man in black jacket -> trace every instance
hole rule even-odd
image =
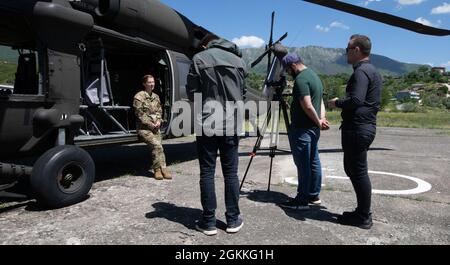
[[[195,114],[197,149],[200,168],[200,181],[201,201],[203,209],[202,219],[196,225],[196,229],[208,236],[217,234],[215,211],[217,207],[214,182],[217,154],[220,150],[220,158],[225,184],[225,194],[227,233],[237,233],[243,227],[243,221],[241,217],[238,203],[239,199],[238,158],[238,153],[240,124],[236,117],[243,117],[242,113],[237,113],[232,109],[227,109],[228,103],[235,104],[239,102],[243,104],[245,92],[245,85],[246,67],[239,49],[235,44],[223,39],[207,36],[202,45],[205,50],[194,55],[192,64],[187,81],[187,89],[190,100],[194,100],[194,104],[201,104],[201,111]]]
[[[342,123],[341,127],[342,133],[342,146],[344,154],[344,168],[351,181],[355,191],[357,199],[357,208],[352,212],[345,212],[337,219],[341,224],[357,226],[364,229],[370,229],[372,225],[371,200],[371,195],[372,191],[370,179],[368,174],[367,155],[368,150],[375,137],[376,131],[376,117],[377,113],[380,109],[382,81],[380,74],[370,62],[369,57],[371,49],[371,41],[367,36],[361,35],[352,35],[346,49],[347,62],[353,65],[354,72],[348,81],[346,89],[346,96],[342,99],[335,98],[329,101],[329,106],[341,108]]]

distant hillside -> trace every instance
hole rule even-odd
[[[296,48],[289,48],[289,52],[294,52],[301,56],[307,65],[320,74],[325,74],[330,75],[340,73],[352,73],[352,68],[346,62],[345,49],[326,48],[315,46],[306,46],[308,47]],[[384,56],[374,54],[371,55],[371,59],[374,64],[380,71],[383,75],[402,75],[418,69],[422,65],[415,64],[411,64],[399,62]],[[9,63],[17,63],[17,59],[18,55],[17,51],[11,49],[0,45],[0,61],[5,61]],[[250,48],[242,50],[244,59],[249,66],[265,49],[262,48]],[[265,74],[267,62],[267,57],[254,68],[249,71],[262,74]]]
[[[3,46],[0,46],[0,61],[5,61],[9,63],[17,63],[18,54],[17,50],[12,50],[11,48]]]
[[[308,47],[296,48],[289,48],[289,52],[297,53],[304,61],[306,65],[307,65],[320,74],[331,75],[341,73],[352,73],[352,67],[346,63],[345,49],[326,48],[315,46],[306,46]],[[422,65],[416,64],[411,64],[399,62],[384,56],[373,54],[372,53],[371,58],[372,63],[376,66],[383,75],[402,75],[418,69]],[[263,48],[249,48],[247,49],[242,49],[244,59],[249,66],[264,50]],[[265,74],[267,64],[267,60],[265,57],[262,62],[249,71],[257,73]]]

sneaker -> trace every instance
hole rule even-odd
[[[321,204],[321,200],[320,200],[319,196],[316,196],[314,197],[309,200],[309,204],[315,205],[319,205]]]
[[[243,227],[244,223],[242,218],[240,217],[238,217],[237,221],[231,224],[228,224],[227,229],[226,227],[226,232],[229,233],[236,233]]]
[[[371,213],[368,218],[364,218],[356,212],[345,212],[340,216],[338,218],[338,222],[343,225],[347,225],[354,226],[358,227],[362,229],[370,229],[373,225]]]
[[[306,210],[310,209],[309,205],[308,204],[304,204],[297,200],[298,199],[292,198],[294,199],[291,199],[286,202],[279,204],[280,207],[284,208],[300,210]]]
[[[210,227],[206,226],[203,222],[199,221],[198,221],[195,226],[196,230],[197,230],[208,236],[216,235],[217,233],[217,228],[215,227]]]

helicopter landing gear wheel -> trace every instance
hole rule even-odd
[[[48,207],[55,208],[59,208],[77,203],[85,199],[92,186],[95,176],[95,166],[93,161],[89,154],[79,147],[68,145],[63,145],[52,148],[43,154],[35,163],[30,180],[30,184],[38,202]]]

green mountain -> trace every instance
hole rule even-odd
[[[11,48],[4,46],[0,46],[0,62],[14,63],[15,64],[17,63],[18,55],[18,54],[17,50],[12,50]]]
[[[297,53],[303,59],[306,64],[318,73],[321,74],[331,75],[341,73],[352,73],[352,68],[346,63],[345,50],[343,49],[327,48],[316,46],[306,46],[308,47],[296,48],[289,48],[289,52]],[[402,75],[418,69],[422,65],[414,64],[402,63],[381,55],[371,54],[371,62],[376,66],[383,75]],[[4,46],[0,46],[0,62],[17,63],[18,53],[16,51]],[[263,48],[248,48],[246,49],[242,49],[244,59],[249,66],[264,50]],[[267,57],[265,57],[259,64],[249,71],[260,74],[265,74],[267,65]]]
[[[327,48],[316,46],[306,46],[308,47],[296,48],[289,48],[288,51],[298,54],[302,58],[306,65],[320,74],[331,75],[341,73],[352,73],[352,67],[346,63],[345,49]],[[416,64],[402,63],[381,55],[373,54],[371,56],[371,62],[377,67],[381,74],[396,76],[405,74],[418,69],[422,65]],[[249,65],[265,50],[262,48],[248,48],[242,50],[244,60]],[[267,58],[266,56],[259,64],[249,71],[260,74],[266,74]]]

